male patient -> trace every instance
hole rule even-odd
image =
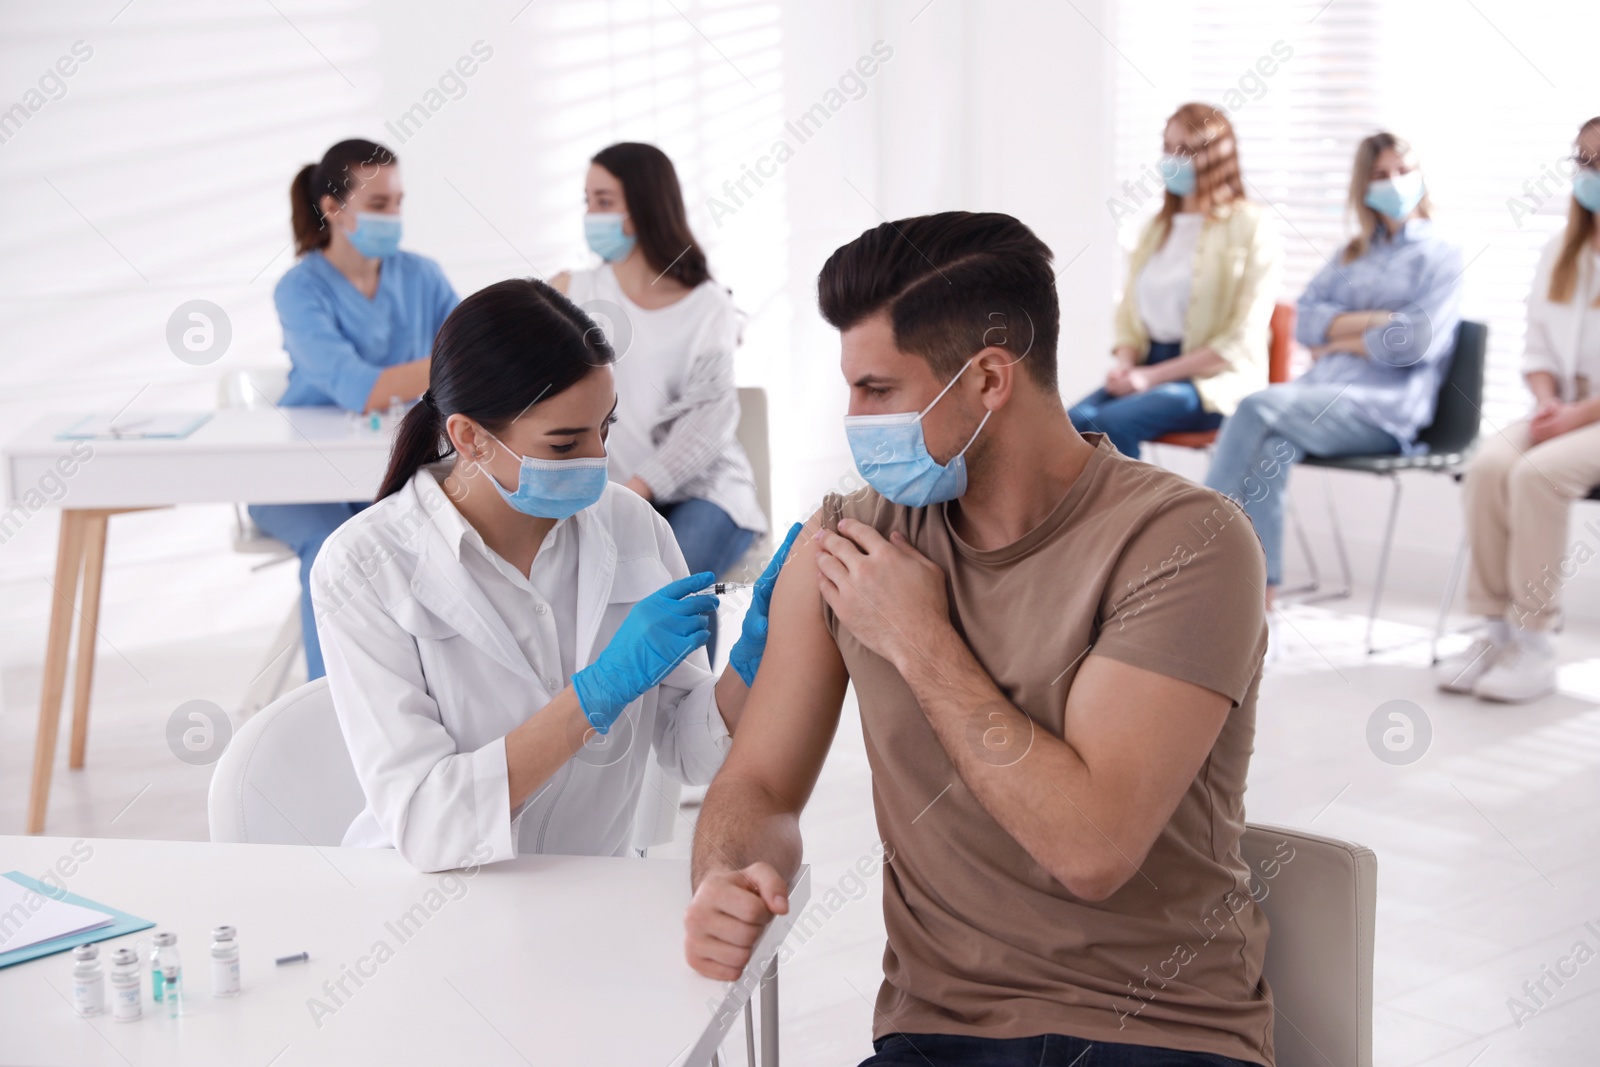
[[[1265,632],[1263,554],[1249,522],[1228,498],[1118,453],[1101,435],[1080,436],[1066,416],[1057,385],[1058,304],[1049,249],[1024,225],[1007,215],[952,212],[882,224],[832,254],[818,280],[821,313],[841,332],[842,370],[851,390],[846,434],[869,491],[826,501],[790,555],[770,605],[771,640],[729,756],[706,796],[694,844],[694,896],[685,920],[688,962],[703,975],[737,978],[766,922],[787,910],[786,889],[803,856],[798,822],[832,740],[848,681],[855,683],[884,852],[885,977],[876,999],[872,1065],[1183,1065],[1273,1062],[1270,995],[1261,974],[1268,929],[1238,847]]]

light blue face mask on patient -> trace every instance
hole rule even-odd
[[[491,438],[520,460],[519,482],[516,491],[506,491],[491,474],[488,479],[511,507],[527,515],[560,520],[569,517],[600,501],[608,481],[608,457],[546,460],[519,455],[490,433]]]
[[[923,418],[953,386],[971,363],[971,359],[922,411],[870,416],[847,416],[844,420],[846,433],[857,468],[866,482],[890,502],[911,507],[924,507],[961,497],[968,486],[964,456],[993,412],[987,412],[967,443],[948,463],[941,465],[928,453],[922,427]]]

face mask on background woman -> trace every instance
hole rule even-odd
[[[1418,206],[1424,194],[1424,186],[1421,171],[1412,171],[1390,178],[1370,182],[1363,202],[1375,211],[1395,221],[1403,220]]]
[[[623,233],[623,225],[626,214],[614,212],[593,212],[585,215],[585,236],[589,248],[607,262],[616,262],[626,258],[636,244],[636,237]]]

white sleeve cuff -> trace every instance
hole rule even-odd
[[[509,780],[504,740],[501,736],[474,751],[470,756],[474,795],[474,816],[477,838],[473,848],[479,853],[487,846],[490,855],[478,862],[489,863],[514,858],[516,853],[511,827]]]

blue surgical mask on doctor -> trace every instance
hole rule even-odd
[[[521,462],[516,491],[507,491],[491,473],[488,478],[509,506],[527,515],[558,520],[567,518],[600,501],[608,481],[608,457],[545,460],[519,455],[490,433],[490,438]]]
[[[928,453],[922,425],[924,417],[955,384],[978,356],[974,356],[922,411],[881,415],[844,417],[846,435],[859,472],[870,486],[891,502],[910,507],[924,507],[961,497],[967,487],[967,472],[964,456],[993,412],[988,411],[962,449],[942,466]]]
[[[1409,216],[1422,200],[1425,191],[1421,171],[1413,170],[1406,173],[1370,182],[1363,201],[1368,207],[1394,221],[1400,221]]]
[[[356,216],[357,222],[355,229],[349,232],[348,237],[357,252],[368,258],[383,258],[392,255],[398,251],[402,235],[402,223],[400,215],[391,213],[358,212]]]
[[[627,215],[617,212],[590,212],[585,215],[585,236],[589,248],[607,262],[617,262],[627,257],[636,243],[636,237],[624,233],[623,226]]]

